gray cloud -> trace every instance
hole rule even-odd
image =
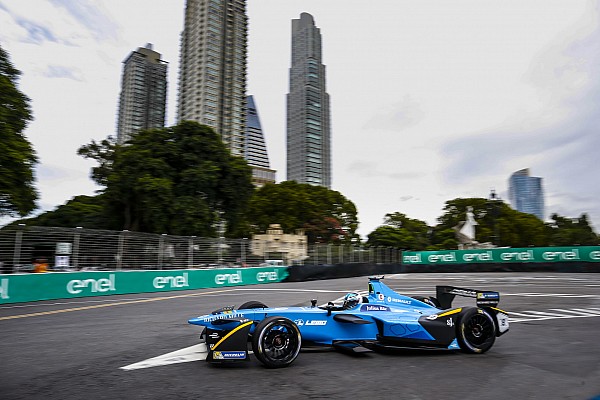
[[[52,31],[48,28],[42,25],[26,19],[18,17],[16,20],[17,24],[27,31],[28,35],[25,41],[30,43],[41,44],[46,41],[53,42],[58,42],[57,38]]]
[[[49,65],[43,73],[43,75],[49,78],[62,78],[71,79],[77,81],[82,81],[81,73],[77,69],[64,66],[53,65]]]
[[[412,99],[408,94],[403,99],[380,112],[370,119],[364,127],[364,129],[374,129],[398,131],[417,124],[417,123],[423,119],[424,114],[417,102]]]
[[[95,39],[100,40],[108,40],[117,38],[117,33],[119,28],[117,24],[107,15],[103,11],[91,4],[89,0],[80,0],[76,1],[68,0],[49,0],[57,7],[62,7],[70,14],[85,28],[92,33]]]
[[[356,175],[368,178],[382,177],[386,177],[391,179],[400,181],[420,178],[427,175],[423,172],[406,171],[400,172],[396,172],[380,169],[376,162],[360,160],[359,161],[355,161],[348,166],[346,170],[350,175]]]

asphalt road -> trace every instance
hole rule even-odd
[[[0,306],[0,399],[186,399],[275,398],[298,399],[311,398],[478,399],[591,399],[600,394],[600,274],[483,273],[479,274],[403,274],[386,277],[385,283],[402,294],[434,295],[436,283],[501,291],[502,298],[499,307],[511,312],[511,328],[484,356],[450,352],[415,352],[386,355],[373,353],[351,356],[332,351],[302,352],[291,367],[277,370],[266,369],[254,359],[235,367],[213,367],[202,361],[188,362],[130,370],[122,367],[197,344],[199,328],[187,324],[187,319],[227,305],[240,304],[248,300],[259,300],[270,306],[308,305],[311,298],[317,298],[320,304],[354,290],[366,290],[367,278],[358,278],[152,294],[102,297]]]

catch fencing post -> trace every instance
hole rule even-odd
[[[162,267],[164,251],[164,239],[166,235],[166,233],[162,233],[159,239],[159,246],[158,263],[159,269],[163,269]]]
[[[245,264],[246,259],[245,256],[245,243],[247,239],[248,238],[242,238],[241,243],[241,263],[243,267]]]
[[[21,248],[22,242],[23,231],[25,228],[25,224],[18,224],[18,226],[15,239],[15,247],[13,257],[13,271],[17,265],[20,265]]]
[[[77,226],[76,229],[74,237],[73,254],[73,267],[78,270],[79,262],[79,251],[80,235],[82,228],[81,226]]]
[[[120,233],[118,243],[118,248],[116,257],[117,261],[117,270],[121,271],[122,267],[122,263],[123,255],[124,248],[125,236],[128,231],[129,230],[124,230]]]
[[[188,253],[188,268],[192,268],[193,266],[193,262],[194,238],[197,236],[190,236],[189,240]]]

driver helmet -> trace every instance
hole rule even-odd
[[[349,293],[344,296],[343,307],[346,309],[354,307],[360,303],[361,301],[361,296],[357,293],[353,292]]]

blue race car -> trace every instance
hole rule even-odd
[[[329,303],[323,306],[317,306],[317,301],[312,299],[310,307],[284,307],[270,308],[257,301],[247,302],[238,307],[229,306],[189,320],[190,324],[206,327],[201,336],[206,342],[208,350],[207,361],[213,363],[225,363],[248,359],[248,341],[252,341],[252,350],[259,361],[269,368],[287,367],[295,360],[303,346],[332,346],[338,350],[355,352],[411,348],[461,350],[468,353],[484,353],[492,347],[497,336],[501,336],[509,330],[508,313],[496,307],[501,297],[496,291],[483,291],[446,286],[436,286],[436,297],[409,297],[398,294],[382,282],[383,277],[370,277],[368,285],[368,294],[347,293],[342,304]],[[452,308],[452,303],[455,295],[476,298],[476,306]]]

